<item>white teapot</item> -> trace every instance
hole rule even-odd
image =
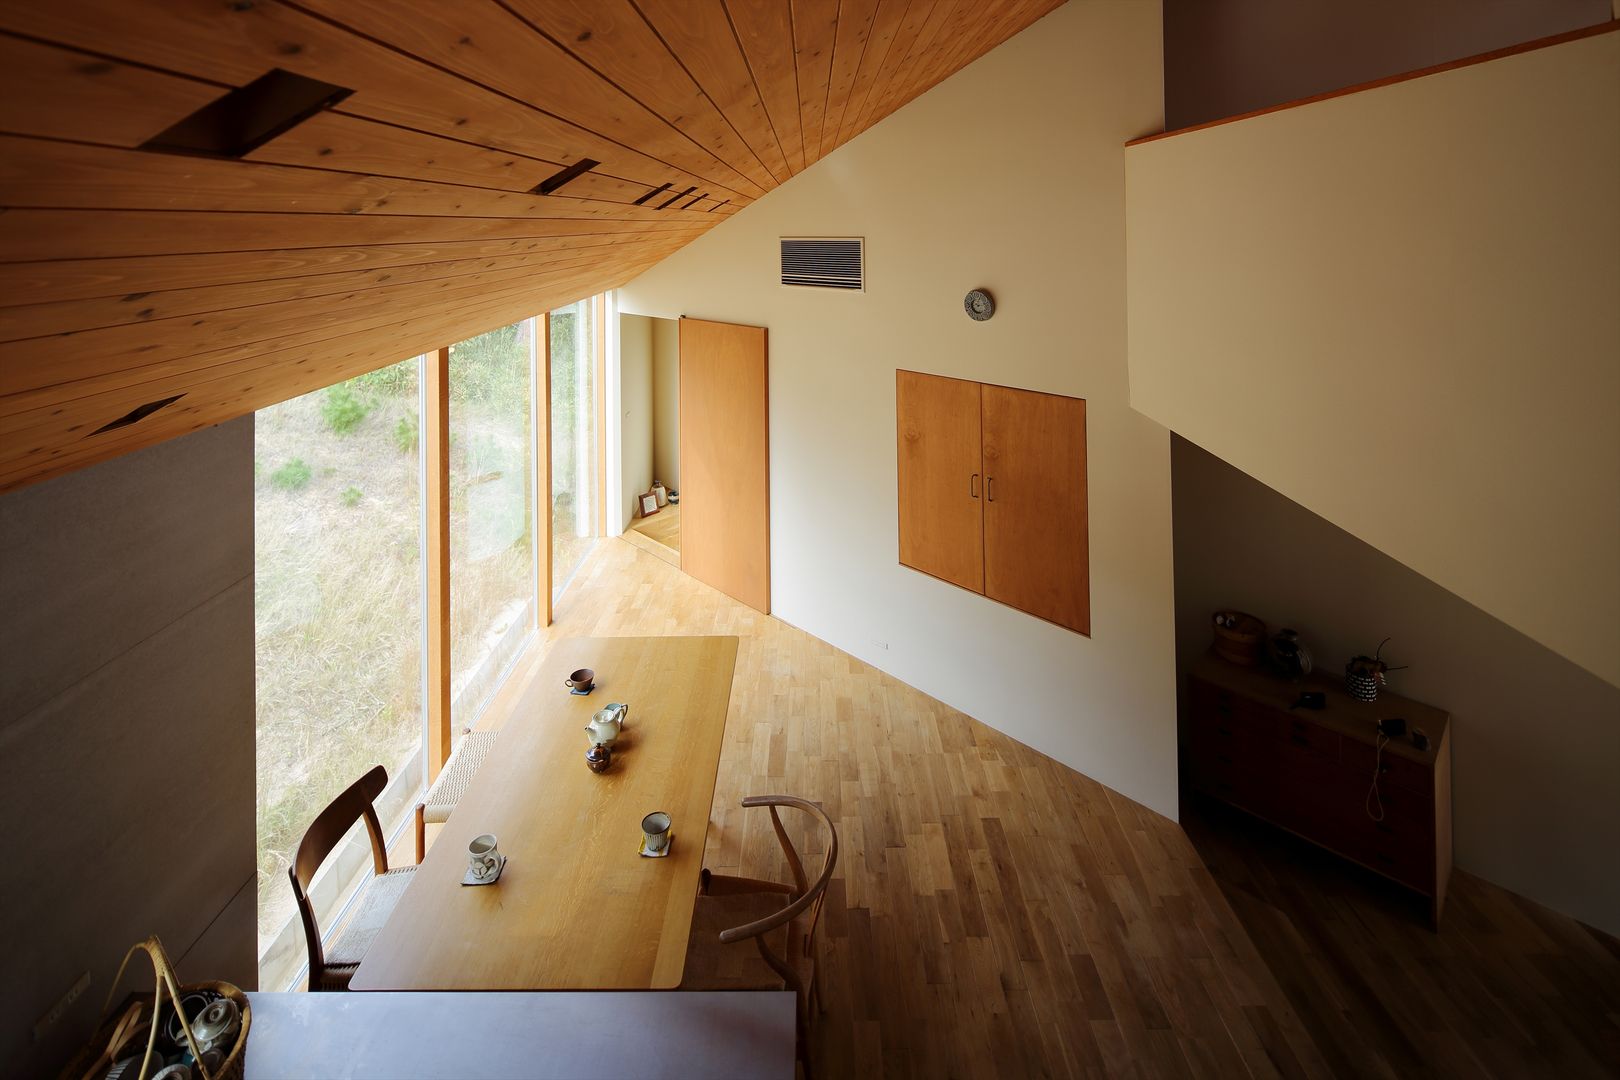
[[[612,746],[621,733],[623,722],[628,713],[628,705],[620,703],[610,703],[593,715],[590,722],[584,729],[590,737],[592,742]]]

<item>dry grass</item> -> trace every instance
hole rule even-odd
[[[273,938],[294,912],[285,872],[300,837],[321,808],[372,765],[382,763],[393,773],[422,747],[420,461],[413,430],[418,410],[415,360],[261,411],[256,426],[256,569],[259,922],[261,945]],[[481,392],[452,399],[451,467],[452,680],[459,728],[473,722],[510,660],[516,637],[532,617],[533,565],[531,494],[532,427],[527,408],[526,360],[519,379],[489,379],[490,367],[512,368],[511,348],[469,352],[460,371]]]
[[[320,393],[295,399],[259,413],[256,422],[257,805],[260,884],[259,921],[261,941],[273,936],[294,910],[284,874],[296,844],[321,807],[375,762],[393,768],[420,744],[420,508],[417,453],[397,446],[392,432],[400,416],[416,413],[415,392],[376,399],[372,410],[349,434],[332,433],[322,416]],[[309,478],[299,485],[275,482],[295,460],[305,463]]]

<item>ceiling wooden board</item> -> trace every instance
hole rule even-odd
[[[626,282],[1051,10],[1057,0],[390,0],[57,0],[0,7],[0,492],[222,421]],[[188,115],[277,68],[353,92],[237,159],[178,156],[139,149]],[[122,429],[88,435],[139,405],[180,393],[178,402]],[[535,194],[539,184],[588,158],[597,164],[549,194]]]

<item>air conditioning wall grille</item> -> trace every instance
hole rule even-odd
[[[805,287],[855,291],[864,291],[864,238],[821,238],[785,237],[780,239],[780,283],[785,286]]]

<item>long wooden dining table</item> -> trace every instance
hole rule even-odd
[[[738,649],[737,637],[578,638],[558,640],[521,692],[487,759],[438,835],[350,983],[353,990],[613,990],[672,989],[681,982]],[[630,706],[609,770],[598,775],[586,768],[587,724],[592,714],[612,701]],[[508,861],[495,884],[463,886],[469,841],[492,832]],[[672,817],[670,852],[660,859],[639,855],[644,815],[663,810]],[[597,684],[589,696],[573,696],[563,682],[577,668],[594,668]]]

